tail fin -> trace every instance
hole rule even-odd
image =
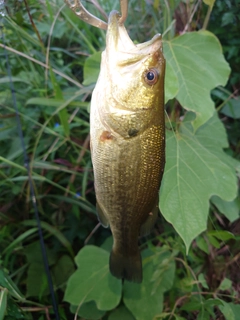
[[[131,282],[135,282],[140,283],[142,282],[142,265],[141,256],[139,250],[136,255],[124,255],[120,253],[113,249],[111,252],[110,257],[110,271],[114,277],[121,279],[125,279]]]

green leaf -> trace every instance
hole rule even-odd
[[[13,281],[5,271],[4,273],[4,270],[0,268],[0,287],[6,288],[8,291],[8,293],[16,299],[20,301],[24,301],[25,299],[25,298],[21,293]]]
[[[34,263],[42,264],[43,265],[42,251],[41,250],[40,242],[38,240],[34,242],[33,242],[27,246],[24,247],[24,253],[26,256],[27,260],[29,264]],[[48,261],[50,266],[52,266],[57,260],[56,254],[51,250],[50,250],[48,246],[46,246],[46,249]]]
[[[55,236],[63,246],[67,248],[72,257],[74,256],[73,250],[71,246],[71,244],[66,238],[61,231],[57,229],[58,228],[52,226],[46,222],[45,221],[41,221],[41,225],[42,229],[46,230],[51,234]],[[37,222],[34,220],[26,220],[22,222],[23,225],[28,226],[37,226]]]
[[[73,273],[75,270],[75,268],[73,260],[67,255],[63,255],[57,262],[53,269],[53,276],[54,282],[57,286],[61,286],[62,289],[65,289],[65,284],[63,288],[62,285],[66,283],[69,278]]]
[[[197,320],[205,320],[215,318],[214,307],[222,305],[222,303],[220,299],[208,299],[204,301],[203,305],[200,306],[201,310],[199,314],[198,315]]]
[[[113,237],[111,236],[109,237],[102,243],[101,248],[109,252],[111,252],[113,244]]]
[[[214,299],[210,298],[211,299],[208,299],[204,301],[204,305],[206,308],[218,306],[222,305],[222,300],[218,299]]]
[[[14,248],[25,240],[34,233],[36,233],[38,229],[39,228],[32,228],[28,230],[21,234],[6,247],[2,253],[3,254],[11,252],[11,251],[15,249]]]
[[[42,98],[39,97],[35,98],[31,98],[26,101],[26,105],[37,105],[47,107],[58,107],[61,105],[65,104],[67,102],[63,99],[47,98],[40,97]],[[68,106],[73,107],[82,107],[86,108],[87,107],[89,103],[88,102],[76,101],[72,101],[68,103]],[[82,90],[82,92],[87,92],[87,90]]]
[[[60,105],[65,103],[65,100],[61,99],[51,98],[53,99],[41,97],[33,97],[35,98],[31,98],[26,101],[26,105],[37,105],[49,107],[59,107]]]
[[[208,235],[208,239],[211,245],[216,248],[219,249],[221,246],[220,242],[214,237],[210,235]]]
[[[0,320],[3,320],[4,318],[7,306],[7,298],[8,290],[5,288],[0,288]]]
[[[172,287],[174,278],[175,270],[175,264],[173,259],[173,255],[169,252],[164,251],[164,249],[160,250],[151,258],[153,259],[154,271],[152,276],[151,281],[153,284],[153,288],[151,294],[153,296],[160,286],[162,291],[162,292],[169,291]]]
[[[193,278],[189,276],[185,276],[183,279],[179,280],[176,281],[176,288],[178,288],[183,292],[191,292],[194,285],[194,283]]]
[[[199,273],[198,280],[200,284],[201,284],[203,288],[208,289],[209,289],[208,285],[203,273],[201,273],[200,275]]]
[[[217,306],[222,305],[222,301],[219,299],[209,299],[205,300],[200,296],[198,297],[192,297],[190,301],[184,304],[181,308],[181,310],[190,311],[190,312],[196,310],[200,311],[205,314],[206,312],[211,314],[214,307]],[[207,318],[201,318],[200,316],[200,319],[204,320]]]
[[[214,112],[214,103],[210,97],[210,91],[217,86],[226,84],[230,71],[229,67],[223,56],[221,46],[217,38],[211,33],[206,31],[186,33],[169,41],[164,43],[164,54],[166,59],[175,71],[177,75],[180,88],[176,96],[177,99],[185,109],[193,111],[198,115],[194,123],[194,127],[197,128],[211,118]]]
[[[214,231],[209,231],[207,234],[216,238],[223,241],[226,241],[230,239],[235,239],[234,233],[233,235],[231,232],[222,230],[212,230]]]
[[[204,309],[201,309],[203,310],[199,310],[201,311],[199,312],[197,317],[196,320],[211,320],[210,317],[209,312]]]
[[[231,289],[232,285],[232,281],[230,279],[226,278],[224,278],[218,288],[220,290],[227,290]]]
[[[240,208],[240,199],[238,198],[237,198],[232,201],[225,201],[220,198],[216,196],[211,197],[211,201],[217,208],[221,213],[225,215],[230,222],[233,222],[239,218]]]
[[[222,312],[225,318],[225,319],[230,320],[237,320],[239,317],[239,313],[236,318],[234,314],[234,313],[229,303],[226,302],[222,300],[221,299],[222,305],[219,306],[220,311]]]
[[[49,290],[45,269],[43,263],[34,262],[32,263],[31,263],[28,269],[26,284],[27,286],[27,291],[26,296],[29,297],[39,297],[39,298],[48,294],[49,294]]]
[[[135,319],[128,309],[124,306],[120,306],[120,307],[113,311],[108,318],[108,320],[135,320]]]
[[[237,320],[239,318],[240,310],[240,306],[239,304],[229,303],[228,302],[228,306],[231,308],[234,315],[235,316],[235,320]]]
[[[227,116],[236,119],[240,119],[240,98],[235,98],[237,99],[230,99],[221,110],[221,114],[222,113]]]
[[[7,309],[6,316],[5,314],[4,320],[15,320],[20,319],[24,320],[33,319],[29,317],[27,314],[23,314],[23,311],[21,309],[11,297],[8,297],[7,304]]]
[[[212,8],[216,0],[203,0],[204,3],[208,5]]]
[[[171,223],[182,238],[188,250],[192,240],[203,231],[206,230],[209,205],[209,199],[215,194],[227,201],[231,201],[236,197],[237,187],[235,172],[234,168],[226,163],[228,158],[221,148],[226,147],[226,135],[222,124],[216,114],[205,124],[194,133],[191,123],[186,120],[180,125],[179,132],[167,132],[166,151],[167,160],[163,179],[160,192],[160,209],[165,219]]]
[[[181,308],[181,310],[184,310],[189,312],[190,310],[190,312],[196,310],[200,310],[202,308],[203,304],[202,298],[201,300],[200,300],[194,297],[193,299],[192,297],[190,301],[185,303]]]
[[[83,85],[87,86],[93,83],[96,83],[97,81],[100,69],[101,53],[102,52],[97,52],[93,54],[85,60],[83,72],[84,72],[84,80]]]
[[[178,79],[177,75],[174,69],[170,63],[166,59],[166,66],[165,85],[165,104],[171,99],[173,99],[177,94],[179,90],[179,86]]]
[[[66,107],[61,109],[60,109],[58,113],[60,120],[60,122],[64,129],[64,132],[67,137],[69,137],[70,132],[68,120],[68,113]],[[63,94],[61,90],[60,86],[54,73],[50,66],[49,73],[50,71],[50,76],[55,93],[55,97],[58,99],[63,99]]]
[[[14,160],[22,154],[22,148],[21,141],[20,137],[15,137],[11,144],[9,144],[9,149],[7,155],[7,159],[14,161],[12,160]],[[25,138],[25,145],[28,145],[28,143],[30,139],[28,137],[27,142]]]
[[[39,241],[36,241],[25,247],[24,248],[24,254],[26,255],[27,261],[29,265],[26,282],[27,290],[26,296],[31,296],[38,297],[49,294],[49,292],[46,274],[43,262],[41,247]],[[50,267],[58,260],[56,254],[46,246],[47,257]]]
[[[101,248],[90,245],[83,247],[75,258],[76,263],[78,267],[77,271],[75,271],[68,281],[64,299],[73,305],[77,306],[86,302],[95,301],[98,309],[101,310],[110,310],[116,307],[120,301],[121,297],[121,290],[122,286],[121,281],[112,276],[109,271],[109,253]]]
[[[231,12],[225,12],[222,16],[222,22],[221,26],[223,27],[227,25],[232,24],[235,19],[235,15]]]
[[[197,236],[196,243],[197,245],[199,249],[200,249],[207,254],[209,254],[209,248],[207,243],[205,239],[201,236],[199,236],[198,238]]]
[[[106,312],[97,309],[96,304],[94,301],[90,301],[90,302],[85,303],[79,308],[78,313],[79,316],[85,319],[89,319],[94,320],[102,319]],[[76,313],[78,308],[79,307],[75,306],[71,305],[70,309],[72,313]]]
[[[136,284],[125,281],[123,288],[123,300],[125,304],[137,320],[141,320],[152,319],[157,315],[161,314],[163,307],[163,293],[171,288],[173,281],[174,277],[175,265],[172,260],[171,255],[168,251],[160,254],[156,254],[151,257],[150,262],[146,263],[144,261],[149,261],[149,257],[143,260],[143,282],[140,284]]]
[[[26,80],[21,78],[22,77],[11,77],[11,80],[9,76],[5,77],[1,77],[0,82],[0,84],[4,83],[15,82],[19,82],[24,83],[22,82],[29,84],[29,81]]]

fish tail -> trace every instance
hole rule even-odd
[[[111,251],[109,264],[110,266],[110,270],[111,274],[117,278],[121,279],[125,279],[131,282],[135,282],[140,283],[142,282],[142,267],[141,256],[139,251],[139,249],[135,255],[131,255],[123,254],[114,249]]]

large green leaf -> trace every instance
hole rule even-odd
[[[240,210],[240,199],[239,197],[229,202],[230,201],[225,201],[220,198],[216,196],[214,196],[211,198],[211,202],[217,207],[219,211],[227,217],[230,222],[232,222],[238,219],[239,218]]]
[[[84,66],[83,73],[84,71],[84,80],[83,85],[86,86],[87,86],[93,83],[96,83],[97,81],[100,69],[101,53],[102,52],[96,52],[86,59]]]
[[[225,319],[230,320],[237,320],[239,317],[239,312],[237,315],[237,319],[235,316],[233,309],[232,309],[230,304],[222,300],[221,299],[222,305],[219,306],[219,308],[225,317]]]
[[[62,255],[58,260],[52,271],[53,275],[53,279],[56,286],[61,288],[64,292],[66,284],[66,283],[69,278],[73,273],[75,270],[74,262],[73,261],[70,257],[69,255]]]
[[[140,284],[136,284],[125,281],[123,288],[123,300],[125,304],[137,320],[141,320],[152,319],[157,315],[161,314],[163,307],[163,293],[171,288],[173,283],[175,268],[173,257],[170,252],[164,252],[165,249],[161,249],[155,254],[150,257],[146,257],[143,261],[143,282]],[[143,254],[144,257],[144,251]]]
[[[27,274],[26,285],[27,292],[26,293],[26,297],[34,296],[38,297],[46,295],[49,293],[49,289],[47,281],[46,272],[44,267],[41,249],[39,241],[36,241],[27,246],[24,247],[24,254],[26,255],[27,261],[29,265]],[[51,267],[56,261],[56,254],[46,246],[46,250],[49,264]]]
[[[135,317],[136,320],[140,320],[153,319],[154,316],[161,313],[163,308],[163,292],[160,286],[153,296],[151,293],[153,288],[154,283],[151,282],[151,278],[153,270],[153,264],[148,264],[143,270],[143,281],[141,285],[127,282],[124,283],[123,301],[127,307]]]
[[[78,267],[77,271],[69,279],[64,299],[73,305],[78,306],[86,302],[95,301],[96,305],[99,310],[110,310],[114,308],[119,304],[121,297],[121,292],[122,286],[121,281],[112,276],[109,271],[109,253],[101,248],[90,245],[83,247],[75,258],[76,263]]]
[[[240,306],[239,304],[229,303],[228,304],[232,310],[235,317],[235,320],[237,320],[239,316],[240,312]]]
[[[227,147],[226,133],[222,124],[216,114],[205,124],[194,133],[191,123],[192,117],[186,116],[177,133],[171,132],[167,132],[166,152],[167,158],[165,170],[160,193],[160,209],[165,218],[172,224],[184,241],[188,250],[192,240],[199,234],[206,229],[209,206],[209,200],[213,194],[227,201],[231,201],[236,197],[237,189],[236,177],[234,168],[228,164],[228,157],[221,149]]]
[[[79,308],[76,306],[71,305],[70,309],[72,313],[76,313],[77,312],[79,316],[87,320],[88,319],[95,320],[102,319],[102,318],[106,312],[98,310],[94,301],[90,301],[90,302],[85,303]]]
[[[222,113],[229,117],[236,119],[240,119],[240,98],[233,98],[235,99],[231,99],[228,101],[227,102],[222,109],[221,112]]]
[[[46,272],[43,264],[42,263],[34,262],[36,263],[31,263],[28,269],[27,278],[26,282],[27,288],[26,296],[29,297],[40,297],[45,296],[49,294],[49,289],[47,280],[46,276]]]
[[[174,256],[176,255],[178,251],[175,251],[171,254],[170,252],[166,251],[165,252],[166,248],[162,247],[163,248],[156,248],[156,252],[153,258],[153,262],[154,270],[151,280],[152,284],[152,288],[151,295],[153,295],[161,288],[162,292],[169,291],[172,287],[174,278],[175,270]]]
[[[174,68],[172,66],[167,59],[166,63],[166,67],[165,84],[165,103],[169,102],[167,101],[174,98],[177,94],[179,90],[179,87],[178,78]]]
[[[212,33],[205,31],[196,32],[186,33],[170,41],[164,42],[164,54],[166,59],[175,71],[178,78],[179,86],[179,90],[176,97],[180,103],[185,109],[193,111],[197,114],[197,116],[194,122],[195,129],[204,123],[213,115],[214,109],[214,103],[210,97],[210,91],[217,86],[226,84],[230,71],[229,67],[223,56],[221,46],[217,38]]]
[[[113,311],[108,318],[108,320],[135,320],[135,318],[133,316],[128,310],[125,306],[120,306],[120,307]]]

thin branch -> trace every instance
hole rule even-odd
[[[99,228],[101,225],[100,221],[94,228],[91,232],[87,237],[84,242],[84,245],[86,245],[89,241],[93,235]]]
[[[202,0],[198,0],[195,6],[194,7],[194,8],[188,21],[183,31],[184,34],[187,30],[188,30],[189,26],[192,21],[194,15],[201,1]]]
[[[25,4],[26,9],[31,23],[34,30],[39,40],[39,43],[40,41],[42,47],[44,48],[43,42],[41,38],[38,30],[34,22],[30,13],[29,7],[27,1],[28,0],[23,0]]]

